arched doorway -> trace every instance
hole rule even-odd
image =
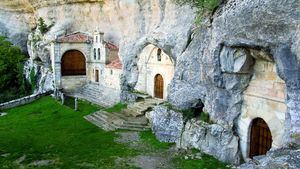
[[[162,75],[158,74],[155,76],[154,89],[154,96],[157,98],[159,98],[163,99],[164,87],[164,81]]]
[[[61,63],[61,70],[62,76],[71,76],[82,75],[86,75],[86,61],[84,56],[80,51],[76,50],[71,50],[69,51],[68,51],[63,55]]]
[[[269,128],[266,122],[261,118],[257,118],[252,121],[250,140],[250,150],[249,157],[252,158],[255,156],[262,155],[266,154],[270,149],[272,146],[272,136]]]

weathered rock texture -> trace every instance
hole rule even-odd
[[[202,121],[194,119],[188,121],[184,124],[184,119],[182,113],[171,110],[164,106],[157,106],[150,112],[146,114],[150,122],[153,131],[156,136],[160,141],[167,142],[176,142],[177,148],[188,149],[196,148],[206,153],[214,156],[222,161],[235,164],[239,164],[240,160],[239,142],[239,138],[229,129],[227,129],[217,124],[208,124]]]
[[[169,0],[105,0],[104,4],[96,0],[62,0],[56,1],[28,0],[24,1],[10,0],[5,0],[0,2],[0,35],[6,35],[16,43],[26,48],[27,35],[37,26],[36,22],[39,17],[44,18],[47,24],[55,23],[48,33],[41,35],[36,30],[34,34],[42,37],[32,43],[28,42],[28,48],[32,61],[38,57],[47,65],[49,42],[59,35],[76,31],[91,32],[98,28],[105,33],[106,39],[119,45],[122,59],[124,72],[121,78],[122,87],[121,100],[132,100],[136,98],[129,93],[136,86],[138,74],[137,57],[147,44],[152,44],[160,48],[175,61],[176,69],[174,77],[168,88],[168,99],[175,107],[183,109],[190,108],[195,100],[201,100],[205,106],[205,111],[209,113],[212,120],[219,125],[215,128],[229,132],[235,128],[241,113],[243,102],[243,93],[251,81],[253,64],[257,58],[264,58],[276,64],[277,73],[286,85],[286,99],[287,111],[285,115],[285,132],[284,143],[287,144],[292,142],[300,144],[300,39],[300,5],[299,0],[226,0],[214,13],[210,20],[205,20],[199,28],[193,30],[194,10],[187,6],[176,6]],[[202,127],[211,132],[211,127]],[[220,154],[219,158],[224,158]]]
[[[163,142],[176,142],[179,138],[180,140],[182,130],[184,127],[183,118],[182,114],[169,109],[163,106],[155,106],[152,112],[147,113],[147,118],[149,119],[151,126],[152,130],[156,136],[157,139]]]
[[[300,150],[282,149],[278,149],[276,150],[272,150],[268,152],[266,156],[258,156],[254,158],[254,160],[244,164],[239,167],[241,169],[273,169],[277,168],[278,169],[280,168],[285,169],[285,168],[292,169],[296,169],[300,168],[300,162],[299,164],[300,156]]]
[[[187,149],[195,148],[200,150],[208,154],[212,155],[221,160],[228,163],[239,164],[240,162],[240,152],[238,147],[239,143],[239,139],[232,131],[225,128],[220,125],[216,124],[208,124],[199,120],[192,119],[191,121],[188,121],[183,130],[182,134],[181,139],[177,140],[177,147]]]

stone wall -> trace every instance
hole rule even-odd
[[[41,97],[46,95],[50,93],[48,92],[44,93],[41,93],[35,94],[21,98],[14,100],[4,103],[1,103],[0,106],[0,110],[8,109],[11,108],[19,106],[30,103],[36,100]]]
[[[64,91],[69,92],[75,92],[87,83],[87,79],[86,76],[62,76],[61,79],[61,86],[62,86]]]

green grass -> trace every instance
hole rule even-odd
[[[125,145],[115,143],[113,139],[117,136],[112,132],[106,132],[84,120],[83,116],[91,113],[97,110],[98,108],[84,101],[79,101],[79,111],[76,112],[69,107],[63,106],[50,97],[44,97],[31,104],[8,110],[8,115],[0,118],[0,154],[10,153],[8,157],[0,157],[0,164],[2,164],[2,168],[15,168],[13,161],[26,154],[26,159],[22,164],[28,164],[36,160],[42,160],[53,159],[57,161],[55,168],[81,168],[77,165],[84,163],[93,164],[97,168],[113,168],[114,164],[114,160],[118,157],[124,157],[136,154],[135,150],[128,149]]]
[[[168,149],[173,145],[175,144],[173,143],[166,143],[158,141],[155,136],[151,131],[142,131],[144,132],[140,132],[140,137],[143,142],[150,145],[151,146],[155,149]]]
[[[110,113],[114,112],[117,113],[122,111],[122,110],[127,108],[127,104],[123,103],[118,103],[112,107],[105,109],[105,111]]]
[[[177,156],[177,157],[173,159],[173,161],[177,167],[179,169],[230,169],[230,167],[226,167],[228,166],[224,163],[219,161],[213,157],[209,155],[204,154],[203,153],[201,161],[200,159],[189,159],[187,160],[185,159],[181,156]]]
[[[0,169],[16,169],[21,167],[14,162],[21,157],[26,155],[25,160],[21,163],[26,169],[37,168],[28,165],[36,160],[54,160],[55,164],[40,168],[60,168],[64,169],[91,168],[99,169],[104,168],[116,168],[115,160],[118,158],[128,158],[149,153],[166,153],[170,147],[174,145],[173,143],[165,143],[159,142],[151,131],[140,132],[142,146],[138,149],[128,146],[128,144],[121,144],[114,141],[119,136],[114,132],[105,132],[87,121],[82,117],[102,108],[79,99],[79,110],[75,111],[70,107],[62,105],[51,97],[44,97],[30,104],[7,110],[8,115],[0,118]],[[223,163],[210,156],[204,155],[202,160],[184,160],[181,156],[177,156],[172,162],[179,168],[189,169],[198,168],[225,168]],[[138,168],[125,161],[118,165],[123,169]],[[124,108],[125,104],[119,104],[110,110],[119,110]],[[66,99],[66,104],[73,104],[71,99]],[[7,156],[2,155],[7,154]]]

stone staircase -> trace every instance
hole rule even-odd
[[[99,111],[89,115],[85,116],[84,118],[99,127],[107,131],[113,131],[119,129],[125,130],[140,131],[145,131],[150,129],[150,127],[146,118],[144,117],[135,118],[133,117],[128,117],[123,115],[119,113],[110,113],[103,111]]]
[[[130,104],[126,107],[128,108],[123,110],[119,113],[110,113],[103,111],[99,111],[94,113],[90,115],[85,116],[84,118],[97,126],[107,131],[113,131],[119,129],[128,130],[139,131],[143,131],[148,130],[151,128],[148,123],[148,121],[145,116],[145,113],[152,110],[153,107],[163,102],[163,100],[154,99],[152,98],[146,97],[141,99],[141,101]]]
[[[114,89],[109,88],[98,84],[96,83],[90,83],[85,85],[82,88],[76,92],[67,94],[69,95],[80,98],[99,105],[104,106],[111,106],[119,102],[120,100],[120,92]]]
[[[136,102],[127,106],[127,109],[123,110],[123,113],[128,116],[138,117],[146,115],[145,114],[145,113],[152,110],[152,108],[162,103],[164,101],[162,100],[150,98],[146,98],[141,101],[137,102]]]

